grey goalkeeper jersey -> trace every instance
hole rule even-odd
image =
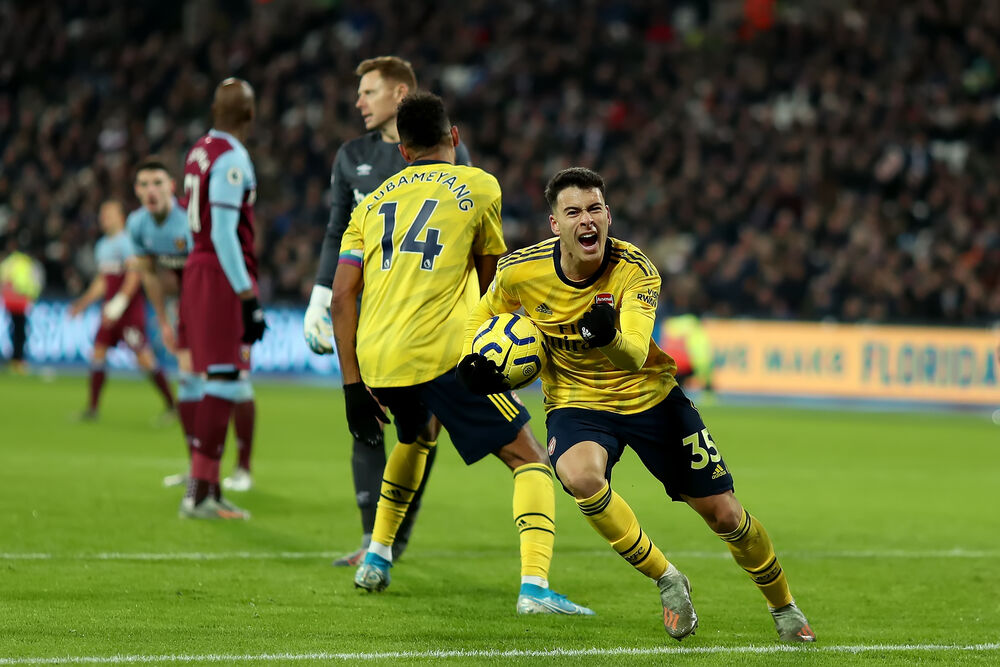
[[[337,152],[331,174],[331,185],[333,193],[330,215],[322,247],[315,284],[327,287],[332,285],[338,263],[341,241],[355,206],[387,179],[408,165],[399,152],[398,144],[383,141],[378,131],[373,131],[344,144]],[[456,160],[458,164],[471,165],[469,153],[465,145],[460,143],[456,149]]]

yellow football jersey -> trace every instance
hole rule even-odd
[[[364,282],[357,336],[357,356],[363,380],[370,387],[412,386],[436,378],[459,363],[465,321],[480,295],[473,255],[501,255],[506,250],[501,229],[501,191],[496,178],[481,169],[435,161],[418,161],[392,176],[355,207],[343,238],[339,262],[361,266]]]
[[[660,278],[652,264],[634,245],[609,237],[602,266],[596,274],[582,283],[571,282],[561,273],[559,241],[554,238],[510,254],[500,260],[495,280],[472,314],[466,328],[465,350],[470,351],[472,338],[480,324],[496,314],[522,309],[543,334],[548,352],[548,362],[541,375],[546,412],[558,408],[573,407],[624,414],[636,413],[650,408],[663,399],[675,385],[675,362],[649,338],[648,353],[641,367],[634,371],[617,368],[602,351],[585,343],[577,329],[577,323],[595,303],[610,303],[615,307],[619,323],[623,313],[636,314],[651,334],[660,287]]]

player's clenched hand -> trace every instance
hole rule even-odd
[[[617,331],[615,325],[615,308],[608,303],[594,304],[590,310],[585,313],[578,323],[578,328],[583,339],[593,347],[602,347],[611,343],[615,338]]]
[[[389,420],[378,403],[363,383],[357,382],[344,385],[346,410],[349,429],[353,437],[367,446],[376,447],[382,442],[380,422],[388,424]]]
[[[267,326],[264,317],[263,311],[256,297],[252,296],[249,298],[243,299],[241,303],[242,309],[243,333],[241,337],[241,341],[246,344],[251,344],[262,339]]]
[[[329,339],[333,336],[332,322],[330,316],[330,304],[332,296],[332,289],[315,284],[312,291],[309,303],[304,315],[304,337],[310,349],[317,354],[330,354],[334,351]]]
[[[509,383],[494,361],[478,354],[470,353],[461,360],[456,370],[456,374],[459,381],[467,390],[475,394],[484,395],[503,392],[510,389]]]

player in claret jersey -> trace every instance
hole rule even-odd
[[[135,250],[128,235],[124,232],[125,220],[122,204],[114,199],[102,203],[99,213],[99,221],[104,237],[97,242],[94,252],[98,273],[84,294],[69,307],[69,315],[76,316],[93,302],[103,299],[101,324],[96,334],[91,361],[88,406],[81,416],[82,420],[89,421],[97,418],[100,398],[106,375],[105,367],[107,351],[122,341],[134,352],[139,366],[147,373],[161,395],[168,411],[174,411],[174,402],[169,385],[147,341],[145,322],[145,300],[139,288],[141,279],[132,266],[135,256]]]
[[[767,532],[733,495],[733,479],[698,411],[674,380],[675,362],[651,340],[660,285],[659,273],[635,245],[608,236],[611,218],[602,177],[589,169],[573,168],[556,173],[545,189],[554,237],[500,259],[496,278],[467,321],[465,350],[469,352],[458,366],[459,377],[472,392],[486,394],[505,389],[506,381],[491,360],[470,352],[478,326],[495,315],[522,309],[544,335],[550,355],[541,376],[547,416],[548,452],[562,485],[574,496],[587,521],[631,565],[658,584],[667,634],[679,640],[695,631],[698,624],[687,580],[642,530],[629,504],[610,487],[611,471],[628,445],[674,500],[689,504],[728,546],[735,561],[746,570],[767,601],[781,641],[814,642],[815,636],[793,599]]]
[[[247,82],[231,77],[217,86],[212,107],[213,129],[197,141],[186,157],[184,167],[184,204],[193,236],[193,248],[184,269],[181,308],[194,371],[204,377],[203,396],[196,410],[190,481],[180,507],[181,517],[247,519],[250,514],[222,498],[219,482],[219,466],[227,430],[235,404],[251,400],[253,393],[249,378],[251,344],[263,337],[266,327],[257,296],[256,277],[257,268],[253,250],[253,206],[256,194],[256,180],[252,163],[244,145],[254,117],[254,91]]]

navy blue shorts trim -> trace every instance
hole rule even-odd
[[[583,441],[595,441],[608,451],[606,478],[610,481],[613,467],[619,460],[626,446],[634,450],[646,468],[660,481],[671,498],[676,501],[683,501],[682,494],[691,497],[705,497],[733,490],[733,479],[698,411],[679,387],[675,387],[662,401],[646,411],[627,415],[577,408],[562,408],[551,411],[546,418],[548,451],[554,470],[560,456],[572,446]]]
[[[518,433],[530,418],[528,411],[511,392],[484,397],[468,392],[458,383],[454,369],[434,379],[416,386],[384,388],[372,388],[373,394],[392,414],[399,441],[412,443],[427,424],[432,414],[439,419],[466,464],[472,464],[516,439]]]

